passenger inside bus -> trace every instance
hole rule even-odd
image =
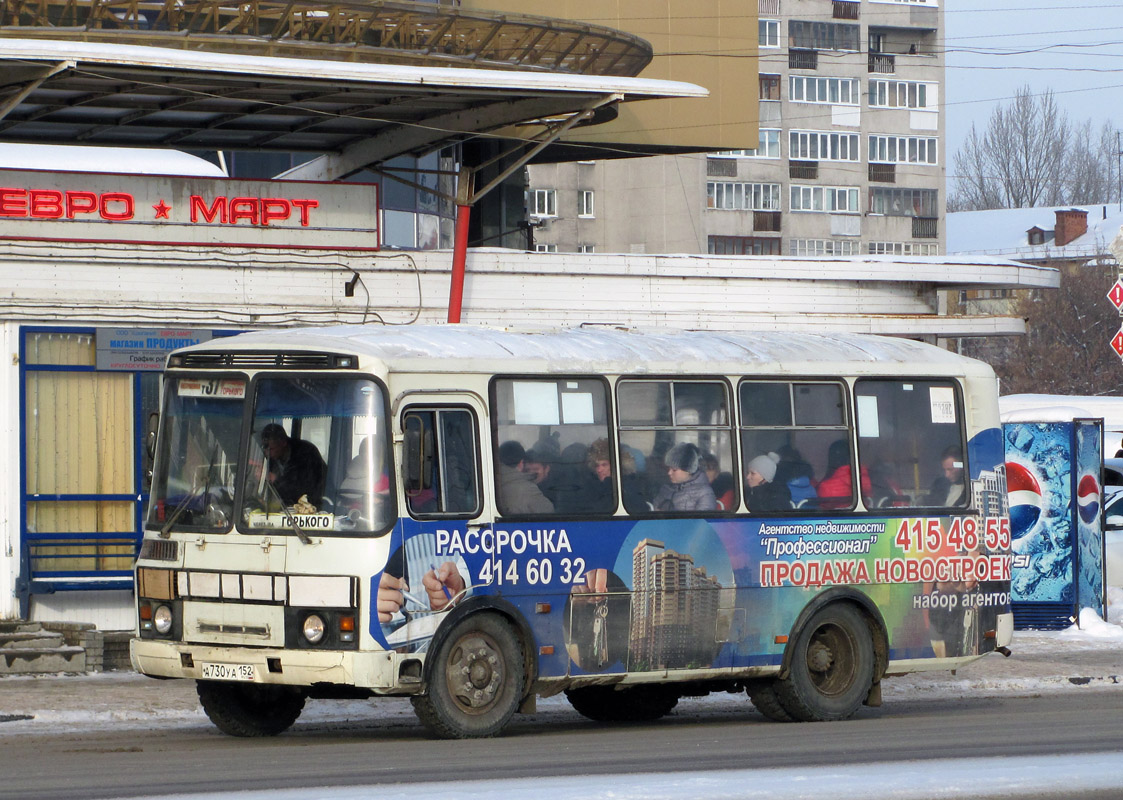
[[[779,458],[775,481],[788,487],[792,508],[815,507],[815,500],[818,495],[813,481],[814,469],[804,458],[800,451],[791,445],[783,445],[778,449],[777,454]]]
[[[499,511],[504,515],[523,514],[547,514],[553,512],[555,506],[546,497],[529,474],[523,471],[525,455],[525,450],[522,444],[510,439],[498,448]]]
[[[777,462],[771,454],[763,454],[752,459],[746,467],[745,490],[746,504],[751,512],[756,513],[772,512],[792,509],[792,503],[790,491],[786,483],[777,479]]]
[[[326,465],[318,449],[310,442],[297,438],[291,438],[280,424],[270,423],[265,426],[261,434],[262,447],[268,459],[268,469],[267,480],[273,485],[284,504],[291,506],[304,496],[313,506],[320,507],[322,503],[326,471]]]
[[[829,510],[850,508],[853,503],[853,479],[851,461],[850,446],[847,439],[839,439],[831,443],[828,450],[827,467],[827,477],[822,480],[817,488],[819,508]],[[863,496],[869,495],[871,490],[868,474],[862,469],[861,474],[861,488]]]
[[[664,511],[706,511],[717,510],[717,500],[702,468],[700,451],[693,443],[679,442],[663,456],[669,482],[661,487],[653,502],[654,509]]]
[[[964,493],[964,469],[962,451],[958,445],[951,445],[942,452],[940,462],[942,474],[935,479],[928,494],[926,505],[944,507],[953,507],[962,504]]]
[[[545,497],[557,508],[557,485],[556,478],[553,474],[556,453],[552,456],[548,454],[548,450],[539,443],[530,450],[526,451],[523,461],[523,471],[531,476],[532,480]]]
[[[736,497],[735,481],[731,473],[721,471],[718,457],[710,453],[703,453],[702,458],[703,468],[716,498],[719,510],[727,511],[735,509]]]

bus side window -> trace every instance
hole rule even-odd
[[[427,409],[409,408],[406,412],[403,425],[406,431],[403,483],[408,510],[414,517],[444,516],[476,516],[480,508],[478,485],[478,450],[474,415],[465,408]]]
[[[683,380],[657,380],[623,379],[616,388],[620,412],[620,455],[624,507],[630,514],[671,513],[717,513],[736,510],[739,501],[732,443],[729,394],[726,384],[715,379]]]
[[[497,378],[492,384],[495,437],[496,502],[499,513],[505,516],[561,516],[614,513],[616,506],[615,480],[617,465],[610,438],[606,382],[600,378],[564,377],[560,378]]]
[[[855,389],[860,465],[865,484],[861,491],[867,507],[934,508],[961,508],[970,504],[971,494],[968,486],[959,386],[950,380],[864,379],[857,382]]]
[[[746,465],[763,455],[776,462],[771,491],[756,490],[749,495],[749,510],[755,513],[783,510],[785,506],[806,511],[848,509],[854,507],[854,496],[850,439],[843,386],[836,382],[804,382],[745,380],[740,387],[740,437],[743,457]],[[748,480],[747,470],[741,479]]]

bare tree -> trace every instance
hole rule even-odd
[[[1009,105],[995,107],[982,134],[973,124],[963,147],[955,156],[956,183],[948,202],[948,211],[1035,207],[1111,201],[1116,198],[1113,133],[1108,125],[1095,132],[1090,121],[1074,125],[1059,108],[1051,89],[1039,95],[1026,86],[1019,90]]]
[[[1009,340],[1001,349],[992,347],[977,354],[991,362],[1000,378],[1002,394],[1035,393],[1074,395],[1120,395],[1123,391],[1123,365],[1109,345],[1120,325],[1119,315],[1105,297],[1117,276],[1116,266],[1063,266],[1059,289],[1029,291],[1019,300],[1018,311],[1026,319],[1027,335]]]

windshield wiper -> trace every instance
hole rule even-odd
[[[312,543],[310,538],[299,526],[294,516],[283,501],[275,487],[272,483],[266,480],[265,485],[272,496],[278,503],[291,529],[302,543],[308,545]]]

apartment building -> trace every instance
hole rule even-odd
[[[745,86],[744,102],[759,101],[759,140],[735,151],[534,165],[528,169],[527,210],[537,250],[545,252],[635,252],[786,255],[938,255],[946,253],[944,120],[940,105],[944,71],[941,9],[937,0],[759,0],[759,74],[756,86]]]

